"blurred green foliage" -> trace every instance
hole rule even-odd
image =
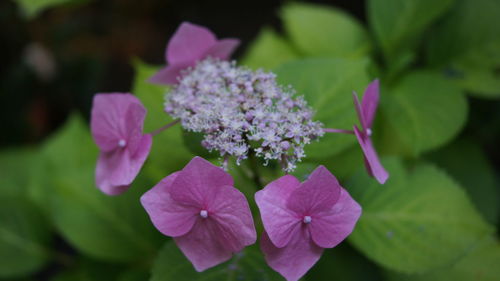
[[[434,166],[424,163],[416,165],[409,172],[400,161],[395,159],[387,159],[384,163],[391,176],[384,186],[380,186],[363,172],[355,176],[348,184],[348,189],[354,199],[363,206],[363,213],[353,234],[348,238],[354,245],[369,257],[387,268],[407,273],[420,273],[430,271],[450,264],[464,254],[467,249],[473,246],[479,241],[494,233],[494,228],[485,221],[474,208],[463,189],[454,180]]]
[[[363,171],[363,157],[353,136],[328,135],[306,148],[307,156],[294,173],[302,181],[320,163],[334,173],[363,208],[363,214],[355,230],[346,243],[332,250],[326,250],[321,260],[303,279],[319,281],[342,280],[440,280],[495,281],[499,277],[500,249],[497,232],[500,204],[498,175],[474,136],[463,136],[462,130],[479,112],[471,111],[468,97],[494,99],[500,98],[500,24],[500,2],[495,0],[369,0],[367,4],[368,26],[336,7],[294,2],[285,4],[279,13],[284,29],[283,34],[264,26],[242,58],[243,65],[275,71],[281,84],[293,86],[316,111],[316,117],[328,127],[351,129],[357,120],[352,103],[352,91],[362,94],[367,83],[377,77],[381,79],[381,103],[374,128],[374,143],[392,177],[382,187]],[[139,197],[163,177],[181,168],[199,151],[196,143],[198,136],[185,134],[178,125],[155,137],[151,154],[138,178],[129,191],[118,197],[106,197],[94,185],[94,170],[98,150],[92,141],[86,121],[75,112],[59,130],[38,147],[1,151],[0,159],[0,279],[24,278],[37,279],[37,272],[49,271],[50,280],[110,280],[127,281],[152,280],[284,280],[266,266],[257,245],[246,249],[231,260],[202,274],[196,273],[171,240],[158,233],[140,205]],[[163,112],[163,98],[169,88],[149,84],[146,80],[159,68],[133,58],[135,77],[130,91],[138,96],[148,110],[144,131],[151,132],[173,120]],[[252,198],[257,187],[248,164],[237,166],[230,162],[230,170],[236,185],[247,197],[255,217],[259,217]],[[33,18],[46,7],[77,1],[61,0],[16,0],[26,15]],[[272,162],[269,167],[260,169],[267,182],[281,174]],[[476,129],[498,135],[498,123],[494,123]],[[257,218],[256,223],[259,234],[263,228]]]
[[[93,0],[13,0],[18,4],[21,9],[22,14],[28,19],[32,19],[36,17],[40,13],[49,8],[58,6],[62,5],[66,5],[83,4]]]
[[[329,128],[352,129],[353,124],[355,124],[357,119],[355,111],[352,105],[352,96],[351,92],[355,90],[362,93],[364,85],[367,85],[369,81],[367,72],[368,62],[366,59],[355,59],[333,58],[324,59],[316,58],[286,62],[276,69],[279,83],[285,85],[292,85],[294,89],[306,99],[311,107],[316,111],[315,118],[324,123],[325,127]],[[306,146],[306,153],[309,157],[317,159],[331,156],[355,144],[356,140],[352,136],[344,135],[331,135],[327,134],[322,138],[320,142],[314,142],[310,145]]]

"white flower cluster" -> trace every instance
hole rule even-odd
[[[238,163],[253,152],[257,156],[264,158],[266,165],[269,160],[279,160],[282,164],[285,171],[292,171],[295,167],[295,163],[305,156],[304,151],[304,145],[324,134],[321,123],[317,121],[312,121],[313,112],[302,97],[293,97],[295,92],[291,87],[283,88],[276,83],[275,74],[261,71],[253,71],[247,68],[236,66],[235,62],[230,62],[207,58],[184,72],[177,85],[166,96],[165,111],[172,116],[179,119],[186,130],[204,133],[204,139],[201,144],[210,151],[215,150],[219,151],[222,156],[235,156]]]

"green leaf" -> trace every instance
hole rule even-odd
[[[148,280],[150,275],[149,271],[149,267],[148,270],[142,269],[130,269],[122,272],[118,277],[117,281],[144,281]]]
[[[363,93],[364,89],[368,84],[369,78],[367,73],[368,61],[364,59],[362,60],[331,58],[325,59],[315,58],[294,61],[282,65],[276,71],[279,83],[283,85],[292,85],[299,95],[303,95],[309,104],[316,112],[314,118],[324,123],[326,128],[351,129],[357,121],[352,98],[352,91],[355,90],[359,93]],[[333,155],[353,145],[357,141],[352,135],[334,134],[326,134],[317,142],[313,141],[310,145],[306,146],[306,155],[310,158],[325,158]]]
[[[0,152],[0,159],[0,262],[0,279],[26,276],[40,269],[50,259],[50,254],[48,245],[50,238],[50,228],[47,222],[40,214],[39,210],[33,203],[29,201],[27,196],[30,176],[33,168],[33,162],[37,155],[34,150],[26,148],[19,148]]]
[[[413,72],[404,77],[400,82],[391,89],[387,95],[382,92],[381,99],[381,109],[387,121],[387,126],[391,128],[386,132],[389,136],[383,146],[388,147],[398,147],[393,143],[401,140],[411,155],[418,155],[423,152],[443,145],[450,141],[458,134],[465,124],[468,109],[466,97],[453,83],[432,72]]]
[[[303,162],[299,162],[296,169],[291,174],[297,177],[301,181],[305,181],[313,170],[317,168],[320,165],[326,166],[328,170],[333,173],[338,180],[342,182],[342,181],[351,177],[354,173],[358,171],[360,167],[364,165],[363,159],[363,154],[359,144],[355,144],[350,147],[335,155],[327,158],[313,159],[306,158]]]
[[[376,265],[372,263],[353,249],[346,243],[341,243],[341,244],[332,249],[325,249],[320,259],[308,273],[305,277],[305,280],[310,281],[330,281],[334,280],[345,281],[377,281],[381,280],[380,271]]]
[[[47,9],[58,6],[68,4],[75,4],[86,3],[92,0],[14,0],[20,7],[24,16],[29,19],[35,18],[38,14]]]
[[[371,47],[367,34],[363,27],[355,18],[340,10],[327,6],[314,4],[298,3],[294,3],[285,5],[281,13],[285,28],[291,40],[304,55],[309,56],[359,57],[366,55]]]
[[[263,28],[251,44],[243,59],[241,60],[241,64],[248,66],[255,69],[262,68],[268,70],[276,67],[285,62],[298,58],[298,54],[287,40],[283,38],[270,28]]]
[[[496,71],[494,67],[490,68],[484,68],[473,66],[461,65],[463,66],[457,66],[457,70],[461,72],[461,76],[452,78],[457,84],[464,89],[471,95],[476,97],[485,98],[496,98],[500,97],[500,75]],[[498,48],[500,49],[500,45]]]
[[[485,239],[485,241],[480,243],[477,247],[475,247],[464,257],[452,266],[445,269],[438,270],[427,274],[406,276],[399,274],[391,274],[392,280],[397,281],[440,281],[444,280],[465,281],[496,281],[500,275],[500,267],[497,265],[500,264],[500,246],[499,242],[492,239]]]
[[[79,260],[69,268],[63,271],[58,273],[55,277],[51,278],[51,281],[104,281],[115,280],[120,270],[124,270],[115,264],[104,263],[100,263],[95,261],[83,258],[84,259],[79,258]]]
[[[47,245],[50,239],[49,230],[45,221],[36,208],[26,200],[21,198],[0,198],[0,279],[26,276],[40,269],[48,260],[50,256]]]
[[[32,163],[37,156],[35,150],[28,148],[22,148],[18,149],[14,149],[2,151],[0,153],[0,186],[2,187],[0,190],[0,197],[26,197],[26,194],[30,179],[26,175],[31,173],[33,167]]]
[[[498,220],[500,208],[500,193],[498,187],[498,181],[495,175],[495,172],[485,153],[477,143],[471,140],[466,140],[462,139],[455,142],[446,147],[427,156],[427,158],[431,160],[453,176],[466,190],[475,206],[490,223],[496,224]]]
[[[135,181],[128,191],[120,196],[112,197],[105,195],[96,188],[94,181],[94,173],[97,156],[97,148],[91,138],[89,129],[78,116],[73,116],[68,121],[66,125],[46,142],[43,153],[45,157],[45,183],[42,187],[45,201],[54,224],[66,240],[76,248],[86,254],[96,258],[113,261],[132,261],[137,260],[146,261],[154,255],[162,237],[151,224],[139,201],[139,197],[154,184],[140,176]]]
[[[483,97],[500,97],[500,75],[497,70],[500,65],[500,54],[498,50],[500,46],[500,27],[497,23],[500,12],[500,2],[495,0],[457,0],[450,12],[443,20],[441,24],[435,28],[428,41],[427,56],[429,63],[438,66],[450,66],[461,75],[451,76],[458,84],[475,95]]]
[[[462,188],[446,174],[430,164],[419,164],[410,171],[406,170],[400,161],[393,159],[383,161],[385,168],[390,172],[390,177],[385,185],[381,186],[363,171],[356,175],[348,185],[348,189],[355,200],[363,207],[363,213],[354,231],[348,240],[368,257],[386,268],[406,273],[421,273],[451,264],[464,254],[479,241],[492,233],[495,229],[486,223],[475,209]]]
[[[208,281],[212,280],[216,281],[223,280],[230,281],[245,280],[249,281],[274,280],[283,280],[278,274],[268,267],[264,260],[263,254],[258,250],[258,246],[251,246],[246,248],[241,252],[237,254],[229,261],[207,270],[202,273],[196,272],[192,265],[172,241],[165,244],[156,260],[152,270],[152,277],[149,281],[195,281],[199,280]]]
[[[377,40],[383,51],[387,61],[397,60],[400,55],[405,56],[414,48],[422,32],[434,21],[449,8],[455,0],[370,0],[368,3],[368,18]]]
[[[215,158],[219,157],[219,154],[215,151],[211,152],[202,146],[201,143],[202,142],[204,138],[204,134],[203,133],[193,132],[183,130],[182,132],[183,142],[186,148],[194,155],[196,155],[202,157],[206,159]]]
[[[153,144],[147,164],[144,168],[146,174],[156,181],[159,181],[170,173],[179,170],[186,165],[194,155],[185,147],[180,123],[154,136]],[[145,132],[151,132],[173,121],[171,117],[164,112],[164,97],[168,92],[168,87],[160,86],[152,84],[146,81],[160,68],[145,64],[138,60],[134,60],[133,64],[136,72],[133,84],[132,91],[141,101],[147,109],[147,114],[144,128]]]

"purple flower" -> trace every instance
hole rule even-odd
[[[319,166],[305,182],[301,183],[294,177],[290,175],[284,176],[270,183],[262,190],[256,193],[255,198],[260,211],[265,230],[261,239],[261,248],[270,267],[277,271],[289,281],[295,281],[299,279],[319,260],[324,248],[330,248],[334,247],[346,238],[352,231],[361,213],[361,208],[339,184],[336,178],[323,166]]]
[[[172,85],[177,83],[177,79],[181,74],[182,70],[195,66],[196,62],[208,57],[217,58],[224,60],[228,58],[234,50],[239,44],[239,40],[235,39],[227,39],[217,40],[215,36],[211,31],[204,27],[186,22],[182,23],[168,43],[165,54],[165,58],[168,66],[162,69],[149,79],[151,83]]]
[[[354,128],[354,132],[356,136],[364,154],[365,165],[369,174],[374,177],[382,184],[388,179],[389,175],[382,165],[374,148],[370,137],[372,133],[371,129],[375,114],[379,101],[379,80],[377,79],[370,83],[365,91],[361,104],[360,103],[356,93],[353,92],[354,103],[362,129],[361,131],[355,124]]]
[[[266,164],[271,160],[280,161],[284,170],[291,171],[295,168],[297,162],[304,157],[304,146],[323,136],[322,123],[312,120],[313,111],[301,96],[294,97],[295,93],[292,89],[283,87],[277,83],[275,74],[261,71],[253,71],[247,68],[236,66],[234,62],[221,61],[216,59],[208,58],[197,63],[195,67],[186,72],[179,81],[166,96],[165,111],[175,119],[179,120],[185,130],[203,133],[204,137],[202,144],[208,151],[217,150],[223,158],[231,156],[235,157],[238,164],[252,153],[264,159]]]
[[[97,162],[96,171],[96,185],[105,193],[109,195],[116,195],[125,191],[132,182],[139,172],[147,157],[150,151],[152,140],[151,135],[142,133],[146,110],[138,99],[134,96],[128,93],[113,93],[109,94],[98,94],[94,96],[91,117],[91,129],[93,138],[100,150],[100,154]]]
[[[174,237],[174,241],[199,272],[230,259],[233,253],[241,250],[246,246],[256,242],[256,234],[253,219],[246,199],[242,193],[233,187],[232,177],[222,169],[199,157],[195,157],[180,171],[168,176],[141,197],[141,202],[156,228],[165,235]]]

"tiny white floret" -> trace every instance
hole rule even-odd
[[[208,213],[207,210],[201,210],[200,212],[200,216],[203,218],[207,218],[208,217]]]
[[[121,138],[118,142],[118,146],[123,148],[123,146],[124,148],[127,144],[126,140],[122,139]]]
[[[312,222],[312,218],[309,216],[304,216],[303,221],[304,223],[308,224]]]

